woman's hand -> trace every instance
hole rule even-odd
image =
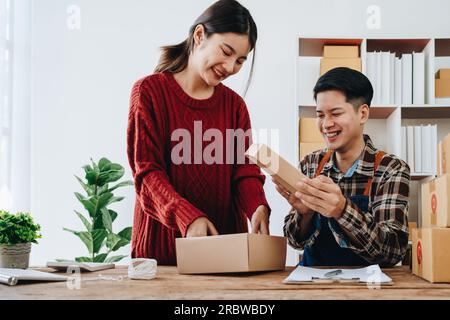
[[[269,211],[267,207],[263,205],[260,205],[253,214],[252,217],[251,221],[252,229],[252,233],[257,233],[269,235]]]
[[[186,234],[186,238],[193,237],[198,237],[212,235],[219,235],[219,234],[214,225],[208,218],[204,217],[200,217],[200,218],[195,219],[188,227]]]

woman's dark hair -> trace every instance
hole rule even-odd
[[[356,110],[363,104],[367,104],[370,108],[371,101],[373,97],[373,88],[368,78],[362,73],[352,69],[344,67],[338,67],[327,72],[319,78],[313,90],[314,92],[314,99],[316,99],[318,93],[331,90],[336,90],[342,92],[346,97],[346,101],[352,104]]]
[[[161,47],[161,55],[157,66],[154,72],[164,72],[177,73],[183,70],[187,67],[189,57],[194,47],[194,39],[193,34],[196,27],[201,24],[204,28],[205,38],[216,33],[227,33],[229,32],[248,35],[250,44],[250,51],[255,49],[257,38],[257,27],[249,11],[237,1],[233,0],[219,0],[206,9],[196,20],[190,29],[188,38],[182,42],[176,45],[170,45]],[[249,79],[243,95],[247,92],[253,72],[255,54],[254,50]]]

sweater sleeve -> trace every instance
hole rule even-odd
[[[237,120],[237,128],[235,128],[234,146],[236,158],[235,159],[235,165],[233,177],[234,195],[238,208],[245,213],[250,220],[254,212],[260,205],[264,205],[271,211],[265,196],[263,185],[265,181],[265,176],[261,174],[261,172],[258,166],[249,162],[249,161],[244,154],[252,143],[251,126],[250,120],[247,108],[244,101],[242,100],[238,109]]]
[[[144,88],[145,79],[137,82],[134,86],[131,94],[127,133],[127,152],[135,183],[137,199],[144,213],[149,215],[170,229],[179,230],[184,238],[188,227],[195,219],[206,215],[195,207],[178,193],[171,184],[168,177],[164,154],[164,147],[168,142],[164,132],[164,119],[161,115],[148,88]]]

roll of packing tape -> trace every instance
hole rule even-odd
[[[157,261],[154,259],[138,258],[134,258],[136,259],[132,259],[128,268],[128,275],[130,279],[138,279],[147,280],[152,279],[156,277],[157,267]]]

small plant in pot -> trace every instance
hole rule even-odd
[[[88,214],[84,215],[77,211],[75,213],[84,225],[85,230],[81,231],[75,231],[70,229],[64,228],[64,230],[76,235],[84,244],[88,250],[89,255],[74,258],[77,262],[115,263],[127,256],[121,255],[110,256],[111,253],[130,243],[132,228],[128,226],[116,234],[113,230],[113,223],[118,214],[109,208],[109,205],[121,201],[125,197],[116,197],[112,192],[118,188],[133,185],[132,181],[117,182],[124,176],[124,169],[120,164],[114,163],[105,158],[101,158],[98,163],[94,162],[91,158],[91,164],[83,166],[85,173],[85,180],[75,176],[75,177],[85,191],[86,195],[75,192],[75,196],[83,206]],[[74,260],[58,259],[57,261],[72,261]]]
[[[16,214],[11,214],[9,211],[0,211],[0,268],[19,268],[24,269],[28,268],[31,248],[31,243],[37,243],[37,239],[41,238],[40,229],[40,225],[35,223],[32,217],[29,213],[20,212]]]

